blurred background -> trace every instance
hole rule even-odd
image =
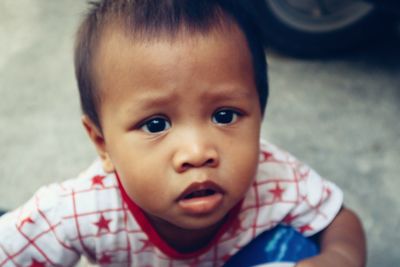
[[[376,7],[357,2],[349,9],[339,0],[313,1],[267,0],[270,14],[264,18],[270,27],[265,27],[265,33],[271,45],[268,54],[270,86],[270,97],[263,128],[263,136],[287,150],[339,185],[345,192],[345,204],[356,211],[362,219],[368,238],[368,267],[400,266],[399,246],[400,242],[400,122],[400,33],[392,18],[397,16],[387,7]],[[80,123],[80,110],[73,69],[72,57],[74,33],[86,7],[85,1],[19,0],[1,0],[0,8],[0,209],[13,209],[27,201],[40,186],[73,177],[89,165],[96,155]]]

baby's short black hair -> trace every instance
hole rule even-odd
[[[267,67],[264,46],[264,42],[260,23],[258,22],[260,5],[264,0],[214,0],[104,0],[90,2],[91,7],[79,28],[76,39],[74,60],[75,66],[75,72],[79,90],[82,109],[83,113],[88,116],[95,125],[101,130],[101,123],[98,113],[101,102],[101,96],[93,77],[93,58],[105,27],[113,23],[121,27],[129,34],[140,40],[155,39],[162,34],[173,37],[182,29],[195,33],[207,33],[225,23],[236,24],[245,35],[252,58],[255,80],[259,97],[260,106],[263,114],[267,102],[268,94]]]

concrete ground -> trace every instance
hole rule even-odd
[[[345,203],[360,215],[367,233],[369,257],[368,267],[399,266],[400,222],[400,122],[400,38],[392,36],[390,41],[352,54],[329,60],[296,60],[271,52],[269,56],[271,93],[263,130],[263,136],[287,149],[338,184],[345,191]],[[72,68],[72,51],[74,31],[85,6],[83,1],[20,0],[1,0],[0,6],[0,208],[11,209],[26,201],[39,186],[74,176],[92,161],[95,154],[80,124],[79,101]]]

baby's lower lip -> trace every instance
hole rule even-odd
[[[183,211],[188,214],[193,215],[202,215],[210,213],[216,210],[222,203],[223,197],[222,193],[214,193],[214,194],[206,196],[198,197],[187,199],[182,199],[178,201],[178,204]]]

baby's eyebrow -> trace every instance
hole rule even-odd
[[[150,92],[146,94],[136,97],[135,105],[128,108],[127,112],[131,114],[139,109],[140,110],[145,110],[150,109],[156,107],[161,107],[175,103],[178,101],[183,101],[186,99],[179,99],[179,94],[172,91],[166,90],[164,91]],[[212,88],[206,90],[200,95],[202,100],[206,103],[215,103],[223,101],[237,101],[243,99],[248,99],[251,95],[253,91],[248,88],[244,88],[236,85],[234,86],[224,86]],[[190,89],[188,89],[188,94],[190,94]]]
[[[139,109],[143,110],[155,107],[160,107],[172,102],[177,99],[176,98],[175,94],[174,94],[153,93],[152,93],[137,97],[136,102],[135,100],[135,105],[128,108],[128,113],[130,113]]]

